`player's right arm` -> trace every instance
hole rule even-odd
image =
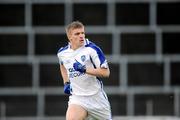
[[[70,83],[69,81],[67,72],[63,64],[60,64],[60,71],[63,79],[64,85],[64,93],[70,95],[71,94],[71,90]]]
[[[61,57],[62,53],[60,53],[64,50],[65,50],[69,47],[63,47],[59,49],[57,55],[59,59],[60,69],[60,73],[63,79],[64,87],[64,93],[69,94],[70,96],[71,92],[71,88],[70,83],[68,78],[68,74],[66,69],[61,58],[62,56]]]
[[[65,83],[69,82],[67,71],[63,64],[60,64],[60,72],[63,79],[63,83],[65,84]]]

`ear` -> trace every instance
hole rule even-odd
[[[66,34],[68,35],[67,36],[69,40],[70,42],[71,40],[71,36],[72,36],[70,32]]]

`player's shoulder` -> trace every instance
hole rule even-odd
[[[69,45],[65,45],[67,46],[62,47],[58,50],[57,54],[59,54],[68,49]]]
[[[88,39],[86,39],[86,43],[85,47],[91,47],[89,48],[98,47],[95,43]]]
[[[90,48],[96,51],[100,51],[99,50],[101,51],[100,47],[98,46],[93,42],[87,39],[86,38],[86,43],[85,47]]]

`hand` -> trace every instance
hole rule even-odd
[[[71,91],[70,82],[66,82],[64,85],[64,93],[70,95],[71,94],[70,91]]]
[[[76,61],[73,65],[73,68],[77,71],[82,72],[80,73],[85,73],[86,72],[86,68],[84,64],[83,66],[80,62]]]

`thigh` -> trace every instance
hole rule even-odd
[[[87,116],[87,112],[82,106],[75,104],[70,104],[68,107],[66,115],[66,120],[85,120],[85,119]]]
[[[91,99],[93,99],[91,105],[92,106],[89,106],[88,112],[90,116],[92,116],[98,120],[111,120],[112,118],[111,113],[111,109],[110,104],[106,95],[106,93],[105,93],[102,91],[100,92]]]

